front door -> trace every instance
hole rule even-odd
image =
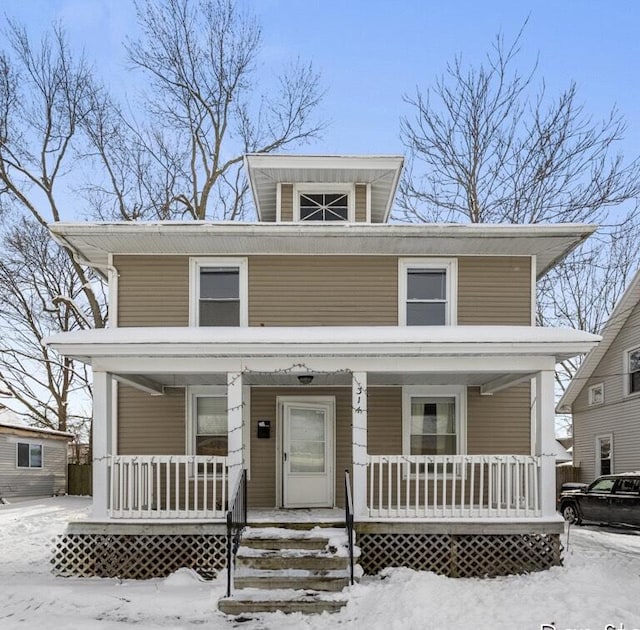
[[[334,507],[334,399],[298,397],[283,400],[281,404],[282,424],[282,486],[283,508],[303,507]]]

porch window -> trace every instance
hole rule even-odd
[[[42,468],[43,462],[43,449],[42,445],[30,443],[17,443],[17,468]]]
[[[399,304],[398,308],[400,325],[415,326],[431,326],[454,325],[456,318],[455,300],[456,266],[455,261],[449,260],[422,259],[410,260],[404,259],[400,261],[399,282]]]
[[[196,396],[195,401],[196,412],[195,425],[195,455],[226,456],[228,452],[227,411],[227,399],[222,397]]]
[[[234,327],[247,325],[247,296],[246,259],[229,259],[222,258],[218,259],[191,259],[191,295],[190,326],[215,326]]]
[[[413,387],[405,388],[403,398],[403,452],[409,455],[439,456],[461,454],[465,452],[466,389],[464,387],[450,386],[448,387]]]
[[[629,375],[628,386],[628,394],[640,393],[640,348],[636,348],[628,352],[627,356],[628,358],[628,371]]]

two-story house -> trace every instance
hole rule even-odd
[[[600,338],[580,331],[535,327],[535,281],[596,229],[586,225],[397,225],[387,223],[404,159],[397,156],[307,156],[247,155],[246,167],[259,219],[257,223],[168,222],[154,223],[61,223],[50,227],[55,239],[108,279],[110,324],[106,329],[64,333],[48,339],[49,346],[92,367],[94,404],[94,492],[92,521],[74,524],[60,543],[56,562],[59,572],[127,574],[127,566],[147,567],[148,575],[184,564],[213,569],[224,567],[224,517],[243,470],[247,470],[249,520],[280,519],[304,509],[311,520],[345,506],[345,470],[350,472],[360,564],[371,574],[386,566],[408,566],[458,575],[496,574],[544,568],[559,563],[561,522],[555,512],[554,433],[554,366],[558,361],[590,350]]]
[[[640,271],[638,271],[615,307],[602,331],[602,342],[587,355],[558,404],[558,411],[573,414],[573,462],[578,471],[580,481],[590,482],[600,475],[634,471],[640,469]]]

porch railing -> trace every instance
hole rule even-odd
[[[232,575],[235,569],[235,561],[242,533],[247,524],[247,471],[243,469],[231,499],[231,506],[227,513],[226,519],[227,521],[227,597],[231,597],[232,583]]]
[[[108,513],[113,518],[224,518],[227,510],[227,484],[228,470],[226,457],[161,455],[148,456],[130,455],[115,455],[108,458],[109,498]]]
[[[541,458],[533,456],[507,455],[461,455],[439,456],[375,455],[368,455],[368,468],[367,506],[370,517],[460,518],[471,517],[541,517],[539,483]]]
[[[345,521],[348,540],[349,563],[350,577],[350,584],[354,586],[354,516],[352,494],[349,470],[345,470]]]

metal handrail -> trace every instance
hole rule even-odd
[[[247,470],[243,469],[232,497],[231,507],[227,512],[226,518],[227,524],[227,597],[231,597],[231,591],[232,571],[235,564],[235,559],[240,542],[241,534],[247,523]]]
[[[354,519],[352,495],[349,470],[345,470],[345,517],[348,541],[350,576],[350,584],[354,585],[354,543],[353,539],[354,525]]]

